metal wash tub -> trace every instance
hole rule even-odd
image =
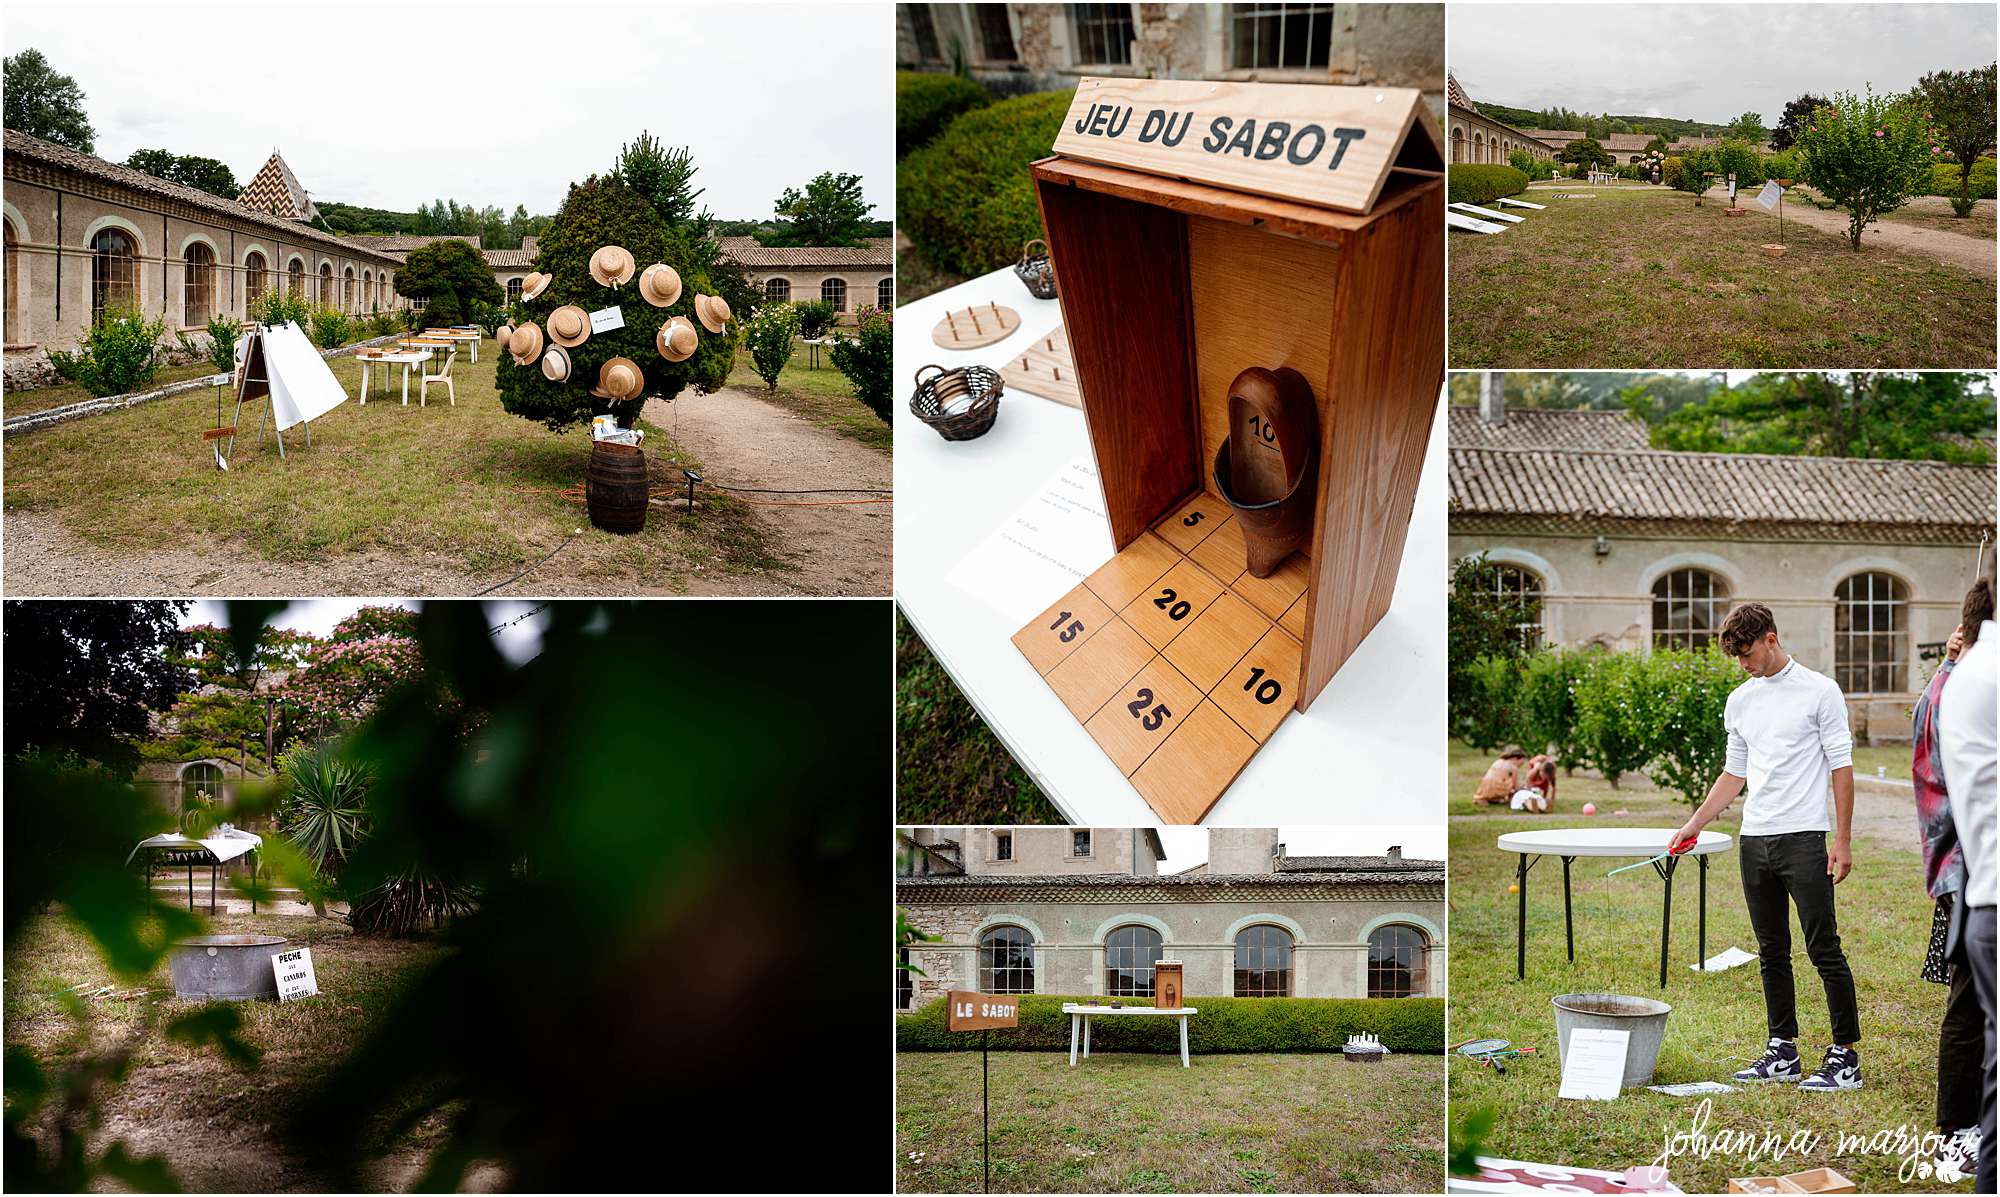
[[[253,934],[214,934],[176,940],[168,959],[176,996],[190,1001],[276,999],[278,990],[271,957],[289,941],[285,937]]]

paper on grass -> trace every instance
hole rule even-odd
[[[1588,1100],[1614,1100],[1620,1096],[1630,1035],[1630,1031],[1579,1027],[1572,1030],[1562,1054],[1562,1077],[1559,1096],[1565,1099]]]
[[[1113,547],[1099,478],[1093,458],[1075,457],[1026,503],[955,566],[946,580],[994,607],[1012,627],[1026,621],[1079,583],[1112,557]]]
[[[1691,971],[1711,972],[1724,970],[1754,961],[1758,958],[1737,946],[1733,946],[1699,964],[1689,965]]]
[[[1649,1090],[1673,1096],[1691,1096],[1731,1092],[1735,1091],[1733,1086],[1711,1081],[1701,1081],[1667,1085],[1659,1085],[1647,1086]]]

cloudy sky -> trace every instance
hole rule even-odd
[[[1453,4],[1448,9],[1448,60],[1452,72],[1475,104],[1490,102],[1530,109],[1563,106],[1579,112],[1652,115],[1724,123],[1747,111],[1759,112],[1768,127],[1775,124],[1786,103],[1804,93],[1859,92],[1870,83],[1878,93],[1908,90],[1927,71],[1980,67],[1995,59],[1994,4]]]
[[[1279,837],[1288,855],[1384,855],[1389,846],[1402,846],[1405,857],[1444,860],[1446,851],[1446,830],[1442,824],[1428,825],[1327,826],[1281,826]],[[1162,873],[1177,872],[1208,860],[1207,829],[1198,827],[1164,827],[1159,830],[1169,858],[1158,866]]]
[[[620,5],[571,1],[517,5],[442,0],[380,5],[365,3],[107,5],[67,0],[8,4],[5,53],[36,47],[83,89],[99,156],[121,162],[136,148],[161,148],[220,159],[245,183],[277,147],[315,199],[406,211],[440,197],[540,214],[556,212],[570,182],[610,168],[622,144],[646,129],[670,145],[691,147],[709,208],[725,219],[766,218],[780,192],[827,170],[859,174],[878,218],[893,219],[893,22],[889,5],[737,3]]]

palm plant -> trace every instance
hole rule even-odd
[[[374,777],[366,766],[348,759],[332,740],[293,748],[281,755],[279,769],[291,782],[278,810],[279,830],[313,869],[313,877],[298,879],[317,915],[325,917],[327,896],[337,889],[345,862],[368,830],[367,791]]]

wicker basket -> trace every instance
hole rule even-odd
[[[1021,257],[1014,270],[1032,295],[1039,299],[1053,299],[1057,297],[1057,286],[1054,268],[1050,258],[1047,243],[1040,239],[1034,239],[1024,244]],[[1042,247],[1039,253],[1030,252],[1037,246]]]
[[[919,368],[915,375],[916,389],[909,404],[913,414],[935,429],[944,439],[957,441],[977,438],[989,430],[996,419],[1004,384],[996,371],[985,366],[971,365],[948,370],[934,364]]]

